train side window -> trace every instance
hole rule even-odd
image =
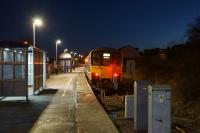
[[[103,53],[103,65],[110,65],[111,60],[110,53]]]
[[[96,52],[94,52],[92,53],[92,57],[91,61],[92,65],[96,66],[100,66],[102,61],[102,56],[100,55],[102,55],[100,51]]]

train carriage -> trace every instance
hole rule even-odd
[[[111,48],[98,48],[100,49],[96,49],[92,50],[86,58],[85,60],[86,66],[86,74],[89,80],[93,82],[106,80],[113,81],[113,79],[118,79],[116,80],[120,81],[122,77],[122,59],[121,54],[118,50]]]

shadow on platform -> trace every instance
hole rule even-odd
[[[42,91],[41,91],[40,95],[33,95],[29,96],[29,98],[30,102],[26,102],[23,97],[7,97],[1,100],[0,103],[0,132],[13,132],[26,133],[30,131],[34,124],[35,124],[42,113],[46,108],[49,104],[54,95],[57,91],[57,89],[46,89]]]

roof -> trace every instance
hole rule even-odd
[[[131,48],[135,49],[139,51],[139,49],[134,47],[131,45],[126,45],[118,49],[121,50],[127,48]]]
[[[96,48],[90,51],[92,52],[105,50],[112,51],[119,51],[117,49],[106,47],[102,47],[104,48]]]
[[[59,59],[71,59],[71,54],[66,51],[64,51],[64,52],[60,54]]]
[[[126,46],[119,48],[119,50],[123,56],[123,58],[130,59],[135,59],[141,56],[140,55],[138,48],[135,48],[130,45],[126,45]]]

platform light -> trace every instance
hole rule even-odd
[[[61,40],[59,39],[57,40],[56,41],[56,69],[57,67],[57,48],[60,43],[61,45]]]
[[[58,40],[57,39],[56,44],[61,44],[61,40]]]
[[[5,48],[6,52],[7,51],[11,50],[9,48]]]
[[[42,26],[43,25],[43,21],[39,18],[34,18],[33,21],[33,45],[35,48],[35,27],[38,26]]]
[[[34,25],[38,26],[42,26],[43,25],[43,21],[39,18],[34,18],[33,23]]]

